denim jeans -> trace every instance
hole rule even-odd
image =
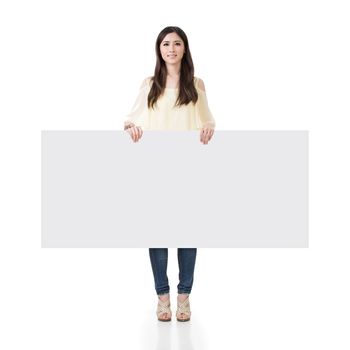
[[[195,263],[197,252],[197,248],[178,248],[177,253],[178,257],[179,273],[179,282],[177,289],[179,294],[190,294],[192,289]],[[149,252],[155,285],[156,292],[158,295],[165,294],[169,293],[170,289],[168,281],[167,272],[168,252],[168,248],[149,248]]]

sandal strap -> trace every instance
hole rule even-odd
[[[157,314],[166,313],[172,314],[171,313],[170,304],[170,300],[168,300],[164,302],[159,299],[158,301],[157,310]]]
[[[190,307],[189,298],[188,298],[184,300],[186,301],[180,302],[178,300],[177,307],[177,313],[183,313],[189,316],[191,313]]]

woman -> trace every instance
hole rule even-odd
[[[187,37],[183,30],[178,27],[166,27],[159,34],[156,41],[156,55],[157,59],[154,76],[147,78],[142,82],[138,96],[132,110],[128,115],[124,124],[124,128],[129,134],[134,142],[138,142],[142,135],[144,130],[200,130],[200,142],[207,144],[214,134],[215,122],[208,105],[203,81],[194,76],[194,68]],[[176,317],[178,321],[189,321],[191,315],[189,299],[193,283],[193,277],[197,248],[178,248],[179,279]],[[170,300],[167,273],[168,248],[150,248],[149,252],[156,290],[158,297],[157,316],[159,321],[170,321],[172,314],[170,307]]]

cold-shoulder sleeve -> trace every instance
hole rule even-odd
[[[195,85],[197,89],[198,95],[198,100],[196,104],[196,110],[197,116],[199,119],[201,123],[202,127],[209,126],[215,128],[216,124],[208,104],[207,96],[205,90],[201,89],[199,85],[199,78],[195,78]]]
[[[149,91],[150,87],[150,78],[145,78],[147,79],[144,79],[139,90],[139,91],[138,95],[130,112],[126,115],[124,125],[126,125],[132,123],[136,125],[137,126],[141,126],[147,115],[148,110],[147,101]]]

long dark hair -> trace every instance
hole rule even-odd
[[[167,26],[159,34],[157,38],[155,47],[157,60],[154,75],[151,79],[153,82],[152,86],[148,95],[148,106],[153,108],[159,97],[163,94],[165,86],[166,86],[167,70],[166,64],[161,55],[160,49],[160,45],[166,35],[174,32],[180,36],[184,43],[184,55],[181,62],[179,89],[179,93],[175,105],[180,106],[184,104],[186,105],[191,102],[196,103],[198,99],[198,94],[194,84],[194,68],[187,37],[185,33],[181,28],[174,26]]]

